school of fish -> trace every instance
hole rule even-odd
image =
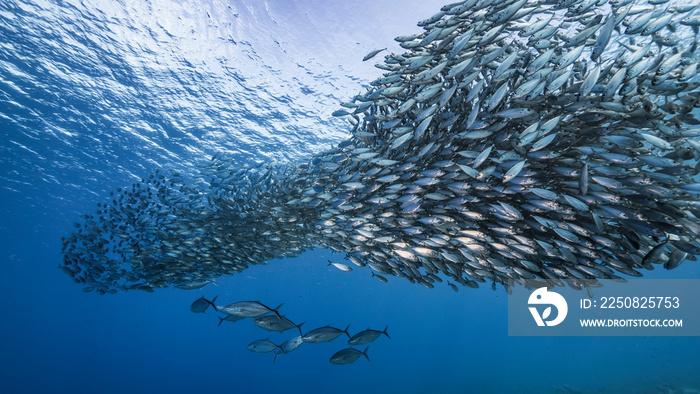
[[[343,253],[352,265],[370,268],[380,281],[391,275],[430,287],[444,279],[469,287],[489,286],[570,286],[578,288],[601,279],[625,280],[619,275],[636,276],[659,265],[670,270],[700,253],[699,157],[700,149],[698,46],[700,7],[697,2],[610,0],[469,0],[444,6],[438,13],[419,23],[423,32],[395,38],[407,52],[389,54],[376,66],[386,72],[363,93],[342,104],[333,115],[346,117],[352,125],[352,136],[333,150],[313,156],[308,163],[296,166],[265,163],[253,165],[217,155],[193,176],[157,172],[130,187],[118,190],[92,214],[84,215],[74,232],[64,237],[62,269],[87,290],[105,293],[134,289],[149,291],[163,287],[200,288],[221,275],[232,275],[252,265],[322,247]],[[377,50],[364,57],[367,61],[382,51]]]
[[[351,364],[363,355],[369,361],[367,353],[368,347],[363,351],[359,351],[351,346],[365,345],[384,335],[391,340],[387,332],[388,326],[382,331],[374,330],[369,328],[351,336],[348,331],[350,324],[343,330],[328,325],[314,329],[304,334],[301,329],[302,323],[298,325],[279,313],[280,305],[273,309],[266,306],[258,301],[240,301],[224,306],[216,306],[215,303],[218,296],[209,301],[203,296],[191,303],[190,310],[194,313],[204,313],[211,306],[215,311],[225,313],[225,317],[219,317],[219,326],[225,321],[237,322],[246,318],[253,318],[255,325],[268,331],[283,332],[295,328],[299,331],[299,335],[288,339],[279,345],[276,344],[268,338],[254,341],[247,345],[247,350],[258,353],[275,353],[274,362],[280,354],[286,355],[295,350],[303,343],[316,343],[331,342],[343,334],[347,335],[349,347],[336,352],[331,357],[329,361],[334,364]]]

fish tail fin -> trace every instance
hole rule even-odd
[[[220,321],[219,322],[217,327],[221,325],[224,320],[227,318],[223,317],[225,318],[222,318],[218,316],[216,317],[219,318]]]
[[[281,352],[279,351],[274,353],[276,354],[275,355],[273,359],[273,362],[274,364],[277,358]]]
[[[388,324],[383,331],[382,333],[388,337],[390,340],[391,338],[388,334],[387,332],[388,328]]]
[[[270,311],[274,313],[274,314],[281,318],[281,315],[279,313],[279,309],[285,304],[283,303],[279,305],[275,308]]]
[[[299,331],[300,335],[303,336],[301,329],[301,327],[304,323],[305,325],[305,322],[300,323],[302,324],[296,325],[296,326]]]
[[[332,265],[332,262],[330,260],[326,260],[328,261],[327,267],[328,266]]]
[[[372,277],[376,276],[373,271],[371,271],[371,275]]]
[[[209,303],[214,309],[217,313],[218,311],[218,309],[215,304],[216,300],[218,297],[218,295],[214,297]]]
[[[350,338],[351,338],[351,336],[348,331],[348,330],[350,326],[350,324],[348,324],[343,332]]]
[[[363,354],[367,360],[371,362],[371,361],[368,356],[367,352],[369,348],[369,346],[367,346],[365,350],[362,352],[362,356]]]

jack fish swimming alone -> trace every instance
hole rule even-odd
[[[188,183],[181,174],[158,172],[121,191],[76,225],[79,230],[64,237],[62,269],[87,288],[101,293],[135,289],[151,291],[232,274],[274,258],[297,255],[310,248],[323,247],[344,253],[355,265],[431,287],[443,277],[467,287],[527,285],[583,287],[603,278],[621,280],[620,274],[636,276],[658,264],[670,269],[700,253],[699,159],[700,145],[698,54],[698,6],[658,4],[628,0],[469,0],[444,6],[437,14],[419,23],[423,33],[396,38],[406,52],[388,54],[378,67],[386,72],[363,94],[355,96],[334,114],[346,117],[352,127],[350,139],[298,166],[240,165],[218,154]]]

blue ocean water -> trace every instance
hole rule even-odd
[[[343,102],[359,92],[382,72],[360,59],[373,48],[400,49],[392,37],[420,31],[415,22],[436,13],[443,1],[197,1],[17,1],[0,2],[0,203],[0,287],[4,293],[0,349],[6,361],[0,372],[3,393],[86,393],[234,391],[238,392],[429,393],[497,392],[664,392],[659,388],[700,389],[700,339],[695,337],[508,337],[507,332],[507,294],[502,290],[463,288],[456,294],[447,285],[429,289],[393,277],[385,284],[371,277],[368,268],[345,273],[327,265],[327,260],[341,261],[341,255],[317,249],[292,259],[274,260],[199,290],[162,289],[153,293],[133,292],[105,295],[86,293],[58,269],[62,236],[70,232],[82,213],[90,213],[118,187],[128,186],[158,169],[189,174],[218,151],[244,162],[276,161],[298,163],[346,138],[349,126],[329,115]],[[270,334],[247,321],[218,324],[214,311],[193,315],[188,306],[199,296],[218,297],[218,303],[257,299],[273,307],[284,302],[283,313],[306,330],[328,324],[355,332],[369,327],[380,330],[387,326],[391,339],[382,336],[369,346],[370,363],[363,358],[350,365],[336,366],[328,362],[331,355],[345,346],[341,340],[317,345],[307,344],[273,362],[273,355],[248,352],[247,343],[268,337],[278,344],[294,334]],[[687,262],[675,270],[647,273],[652,278],[700,278],[697,262]]]

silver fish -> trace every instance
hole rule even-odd
[[[304,342],[301,335],[289,339],[284,342],[280,345],[280,348],[284,354],[287,354],[292,351],[296,349]]]
[[[218,317],[219,319],[218,327],[219,326],[225,321],[236,322],[245,318],[235,315],[228,315],[228,314],[224,317]]]
[[[190,310],[195,313],[204,313],[209,306],[213,307],[216,312],[217,308],[214,303],[218,296],[214,297],[211,301],[208,300],[203,296],[193,302],[190,307]]]
[[[255,319],[254,322],[255,325],[266,330],[271,331],[283,332],[293,328],[297,328],[302,336],[301,327],[304,323],[297,325],[292,322],[284,316],[270,315],[265,316],[261,316]]]
[[[345,330],[341,330],[333,327],[327,326],[318,328],[310,331],[303,335],[302,338],[304,342],[313,343],[329,342],[333,340],[339,336],[344,333],[350,338],[348,331],[350,325],[348,325]]]
[[[366,55],[364,56],[362,60],[365,61],[372,59],[374,56],[383,51],[387,49],[385,48],[381,48],[383,49],[377,49],[373,50]]]
[[[268,339],[258,340],[250,343],[247,347],[248,350],[253,352],[260,353],[268,353],[275,350],[279,348],[279,346],[275,344]]]
[[[347,272],[352,271],[352,268],[349,266],[345,264],[341,263],[332,262],[329,260],[328,259],[329,263],[328,266],[330,266],[332,265],[342,271],[346,271]]]
[[[216,281],[212,279],[211,280],[205,279],[198,279],[187,282],[181,283],[175,285],[176,288],[187,290],[200,289],[212,283],[216,285]]]
[[[369,347],[367,347],[363,352],[353,348],[349,348],[343,349],[335,353],[330,359],[330,363],[335,364],[348,364],[352,363],[357,360],[361,356],[365,356],[369,362],[370,360],[367,354],[367,351]]]
[[[223,306],[219,306],[218,311],[245,318],[255,318],[269,313],[273,313],[279,317],[279,310],[283,303],[273,309],[269,308],[258,301],[242,301]]]
[[[387,334],[388,325],[383,331],[379,331],[370,329],[369,328],[354,335],[348,340],[348,344],[352,346],[362,345],[368,343],[372,342],[376,339],[383,334],[385,335],[390,339],[392,338]]]

